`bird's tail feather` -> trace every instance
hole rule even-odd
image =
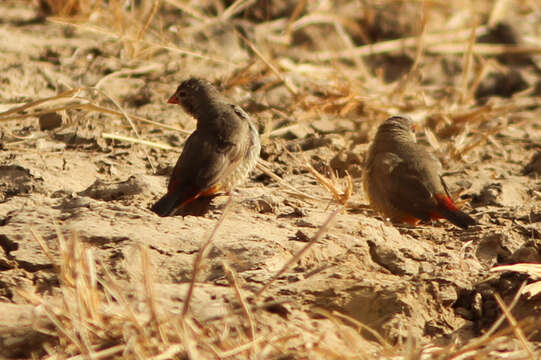
[[[183,201],[184,194],[180,193],[171,192],[166,194],[152,206],[151,211],[155,212],[158,215],[163,217],[171,215],[182,203]]]
[[[448,195],[436,195],[436,200],[437,198],[439,206],[436,214],[441,217],[445,218],[455,225],[464,229],[466,229],[470,226],[477,224],[475,220],[467,214],[459,210]]]

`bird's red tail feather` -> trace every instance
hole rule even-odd
[[[476,221],[464,212],[460,211],[449,196],[445,194],[435,194],[438,204],[438,209],[434,211],[430,214],[431,219],[435,219],[444,218],[448,220],[455,225],[464,229],[468,228],[471,225],[475,225]]]

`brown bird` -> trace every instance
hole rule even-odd
[[[474,219],[458,209],[450,197],[446,185],[441,176],[442,168],[439,160],[416,142],[412,121],[402,116],[392,116],[379,126],[375,138],[368,151],[363,179],[364,187],[372,207],[393,221],[407,223],[414,225],[421,221],[445,218],[455,225],[465,229],[477,223]]]
[[[250,118],[241,108],[226,101],[213,85],[207,81],[195,78],[191,78],[182,82],[167,103],[181,105],[185,111],[197,120],[196,130],[186,140],[183,150],[176,164],[168,184],[168,192],[150,209],[161,216],[172,215],[179,208],[186,205],[200,197],[211,196],[219,192],[228,192],[244,180],[255,166],[260,152],[260,144],[259,135]]]

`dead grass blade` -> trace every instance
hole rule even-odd
[[[276,279],[284,273],[302,257],[309,249],[311,247],[321,238],[328,229],[332,221],[336,216],[339,213],[345,208],[341,206],[332,212],[321,226],[318,231],[306,245],[294,255],[291,259],[287,261],[285,265],[255,294],[255,298],[260,297],[270,286]]]
[[[324,51],[301,55],[300,58],[316,61],[326,61],[338,59],[351,59],[356,57],[360,57],[397,51],[401,51],[408,48],[413,48],[417,46],[420,39],[417,36],[385,41],[361,46],[352,49],[348,49],[339,51]],[[440,32],[442,33],[427,34],[424,38],[424,42],[427,52],[432,45],[448,42],[455,42],[467,39],[471,34],[471,29],[460,29],[460,30]],[[476,36],[486,32],[486,27],[479,27],[476,32]]]
[[[344,206],[345,206],[351,196],[353,189],[353,183],[350,175],[348,173],[345,178],[346,182],[345,188],[342,192],[338,188],[338,182],[336,178],[332,172],[330,172],[331,176],[330,179],[326,177],[320,173],[306,160],[305,165],[312,175],[314,175],[319,183],[326,189],[328,190],[336,201]]]
[[[238,300],[241,305],[242,310],[248,322],[250,331],[249,334],[250,341],[252,345],[251,349],[253,353],[258,353],[258,349],[256,347],[256,330],[254,316],[246,300],[244,295],[242,293],[238,283],[238,276],[235,270],[225,261],[222,262],[228,279],[231,284],[232,285]]]
[[[299,91],[293,83],[287,78],[273,65],[271,61],[264,56],[255,45],[255,44],[248,39],[237,31],[236,30],[237,35],[246,42],[246,43],[251,49],[259,58],[278,78],[286,87],[289,92],[294,96],[297,96],[299,93]]]
[[[169,342],[166,334],[162,326],[159,318],[159,314],[157,306],[155,299],[154,290],[152,279],[152,272],[148,253],[147,248],[142,245],[139,245],[139,251],[141,258],[142,270],[144,283],[145,293],[145,299],[148,307],[150,311],[151,319],[151,324],[154,325],[156,333],[159,334],[160,341],[168,345]]]
[[[184,3],[180,0],[166,0],[166,2],[178,8],[189,15],[195,18],[196,19],[203,21],[208,21],[211,19],[210,18],[186,4]]]
[[[182,317],[186,317],[188,312],[194,289],[197,276],[202,266],[203,261],[206,256],[210,250],[216,234],[219,228],[224,221],[229,212],[229,209],[233,198],[231,194],[225,205],[222,215],[216,224],[214,228],[210,234],[208,238],[199,251],[194,261],[192,275],[192,279],[185,299],[184,304],[182,311]]]
[[[130,137],[114,134],[106,133],[102,133],[102,137],[106,139],[110,139],[120,141],[124,141],[148,146],[164,150],[171,151],[177,150],[177,149],[171,146],[164,144],[153,142],[146,140],[138,139]]]
[[[473,45],[475,44],[476,36],[476,30],[478,26],[478,20],[476,16],[473,21],[471,32],[468,43],[467,51],[464,53],[463,60],[463,69],[461,89],[461,102],[465,103],[469,100],[467,96],[469,94],[468,89],[468,85],[472,66],[473,58]]]
[[[8,110],[0,114],[0,122],[5,121],[19,120],[30,117],[37,117],[44,114],[66,110],[81,110],[94,111],[105,114],[123,117],[124,113],[101,106],[97,105],[88,99],[78,96],[79,93],[85,91],[92,91],[92,88],[87,88],[84,87],[80,88],[72,89],[55,96],[29,102],[23,105]],[[126,113],[131,119],[158,127],[179,132],[185,134],[190,134],[191,132],[144,118]],[[36,107],[42,104],[49,103],[53,104],[58,101],[68,103],[63,105],[46,107],[42,109],[27,113],[23,113],[25,110]]]
[[[324,199],[318,198],[299,190],[285,181],[281,178],[275,174],[267,167],[262,159],[259,159],[256,165],[257,169],[258,169],[276,181],[281,185],[285,187],[291,191],[294,195],[302,199],[308,199],[318,201],[327,201]]]
[[[527,340],[521,328],[519,327],[517,322],[510,310],[505,304],[503,300],[499,294],[495,293],[494,295],[497,302],[508,321],[516,337],[517,337],[528,354],[530,359],[535,360],[535,357],[532,351],[531,344]]]
[[[488,331],[480,337],[474,339],[464,346],[457,350],[445,352],[446,358],[450,360],[459,358],[460,356],[470,352],[478,349],[496,339],[499,335],[501,336],[503,334],[495,334],[496,331],[501,325],[506,318],[506,314],[502,314],[494,323]],[[519,300],[523,290],[525,283],[524,282],[517,292],[515,296],[509,305],[507,310],[511,311],[515,307]]]

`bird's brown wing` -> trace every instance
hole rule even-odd
[[[376,156],[374,169],[378,175],[375,184],[379,189],[379,193],[384,194],[387,202],[394,208],[402,212],[412,215],[417,218],[425,221],[430,219],[429,211],[436,205],[430,188],[424,180],[426,176],[424,167],[419,167],[417,163],[405,160],[393,153],[381,153]]]
[[[223,141],[216,141],[216,138],[197,130],[187,139],[183,151],[176,164],[169,186],[169,191],[175,189],[190,190],[190,192],[196,192],[204,191],[216,185],[235,168],[242,158],[243,148],[231,142]]]

